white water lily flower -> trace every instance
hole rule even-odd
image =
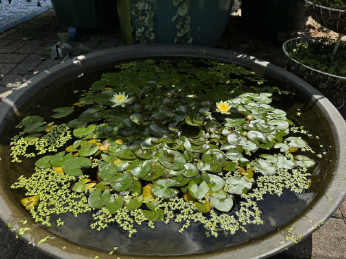
[[[221,101],[216,103],[217,108],[216,111],[219,112],[223,114],[230,114],[229,109],[230,111],[231,107],[230,103],[226,101],[224,102],[225,101]]]
[[[121,93],[119,91],[119,94],[114,94],[112,98],[111,97],[111,101],[115,104],[110,107],[115,107],[120,105],[121,107],[125,107],[125,105],[130,99],[129,100],[128,95],[125,95],[125,92]]]

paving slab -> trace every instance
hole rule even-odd
[[[45,44],[45,41],[34,40],[29,42],[24,46],[22,46],[18,51],[17,49],[17,53],[25,54],[29,54],[33,53],[37,50],[43,45]]]
[[[0,63],[5,64],[18,64],[25,60],[25,58],[29,55],[27,54],[0,54]]]
[[[1,49],[7,45],[13,42],[13,40],[0,39],[0,49]]]
[[[41,60],[39,55],[37,54],[33,54],[29,56],[20,64],[13,70],[12,69],[11,74],[18,75],[23,75],[21,76],[28,75],[33,75],[38,74],[38,71],[36,69],[43,61]]]
[[[324,224],[319,230],[313,233],[312,238],[312,257],[338,258],[343,259],[341,258],[346,258],[346,227],[345,222],[341,219],[332,218]]]
[[[0,82],[5,75],[10,73],[17,65],[18,64],[1,64],[0,62]]]
[[[346,219],[346,200],[345,200],[340,207],[340,211],[344,219]]]
[[[15,255],[20,249],[24,242],[14,236],[12,232],[9,231],[7,225],[5,225],[1,220],[0,222],[0,234],[1,232],[0,241],[0,258],[3,259],[10,259],[14,258]]]
[[[21,41],[13,41],[5,46],[1,48],[0,49],[0,53],[6,54],[10,53],[14,53],[21,48],[28,44],[28,43],[29,42],[20,40]]]

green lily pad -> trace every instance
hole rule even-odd
[[[152,159],[155,154],[156,154],[156,150],[148,150],[140,148],[139,148],[132,152],[137,156],[137,157],[143,159],[147,160]]]
[[[79,120],[86,122],[92,122],[100,120],[102,118],[102,114],[99,112],[103,109],[102,108],[94,107],[92,108],[90,108],[85,111],[79,116]]]
[[[295,161],[294,161],[296,165],[300,166],[301,167],[305,167],[307,168],[312,167],[316,164],[314,160],[308,157],[302,155],[298,155],[294,157]]]
[[[194,202],[195,207],[201,212],[203,213],[207,213],[210,212],[211,207],[210,202],[206,202],[202,204],[203,203],[198,202]]]
[[[118,167],[112,163],[111,164],[107,164],[107,165],[102,167],[99,172],[98,177],[108,182],[115,182],[119,181],[123,179],[123,175],[122,173],[118,173],[122,171],[121,168]]]
[[[132,114],[130,117],[131,120],[135,123],[139,125],[142,125],[144,120],[144,116],[142,114],[136,113],[137,114]]]
[[[131,189],[131,195],[133,196],[137,196],[141,194],[142,192],[142,186],[141,182],[137,180],[138,181],[134,181]]]
[[[190,182],[189,186],[188,187],[189,192],[191,196],[199,200],[200,199],[201,199],[209,192],[209,188],[206,182],[204,181],[203,180],[199,186],[194,182]]]
[[[160,198],[164,198],[167,199],[175,197],[179,192],[177,189],[171,188],[177,184],[177,181],[176,181],[172,179],[162,179],[157,181],[152,185],[152,189],[151,190],[154,195]]]
[[[77,192],[84,192],[93,187],[97,184],[95,183],[90,183],[91,180],[89,179],[83,179],[79,181],[80,182],[75,183],[72,189],[72,191]]]
[[[143,178],[147,176],[151,170],[152,166],[151,165],[151,161],[146,160],[141,166],[136,167],[131,170],[132,175],[133,175],[138,178]]]
[[[186,163],[184,166],[186,170],[182,175],[185,177],[194,177],[198,175],[199,174],[199,170],[198,170],[197,166],[191,163]]]
[[[40,134],[31,134],[33,135],[29,135],[24,138],[25,141],[30,142],[36,142],[44,135]]]
[[[122,208],[124,203],[123,196],[119,195],[117,199],[115,200],[114,196],[112,195],[106,205],[105,208],[108,209],[109,213],[111,214],[115,214],[118,210]]]
[[[307,146],[307,142],[304,140],[298,137],[290,137],[285,140],[289,142],[288,144],[290,147],[303,148]]]
[[[143,178],[143,180],[148,181],[153,181],[157,179],[163,175],[164,167],[159,164],[153,164],[151,170],[147,176]]]
[[[213,183],[213,187],[212,185],[211,189],[213,192],[217,192],[221,190],[224,186],[225,184],[225,180],[221,177],[213,174],[209,174],[210,181]]]
[[[63,163],[69,159],[73,157],[72,153],[70,153],[66,155],[64,151],[63,151],[61,152],[60,152],[55,155],[51,158],[50,163],[51,163],[53,167],[62,167]]]
[[[106,205],[106,204],[109,200],[111,196],[110,191],[109,189],[105,190],[101,196],[101,189],[99,188],[97,189],[91,193],[88,199],[88,203],[91,208],[94,208],[99,209],[104,206]]]
[[[266,141],[266,138],[264,134],[260,132],[256,131],[249,131],[247,134],[247,138],[253,142],[254,144],[259,145],[259,141],[263,143],[267,142]]]
[[[184,169],[184,165],[186,162],[184,155],[179,152],[175,150],[165,150],[165,155],[159,159],[159,161],[161,164],[162,165],[168,169],[178,171]]]
[[[278,143],[274,145],[274,148],[280,148],[280,152],[287,152],[289,150],[289,146],[285,143]]]
[[[276,174],[275,164],[274,164],[267,160],[259,159],[257,161],[258,164],[257,164],[253,167],[258,171],[262,173],[264,175],[271,175]]]
[[[68,124],[67,124],[69,128],[75,128],[79,127],[83,128],[88,124],[85,122],[79,120],[79,119],[76,119],[69,121]]]
[[[111,183],[111,186],[115,191],[120,192],[124,191],[128,189],[132,186],[132,184],[134,181],[132,174],[129,172],[127,172],[123,175],[122,180],[115,182]]]
[[[72,112],[73,114],[74,109],[70,107],[59,107],[61,108],[57,108],[51,111],[55,112],[57,113],[51,116],[51,117],[56,118],[60,118],[65,117],[71,114]]]
[[[92,146],[92,144],[86,144],[88,145],[83,145],[79,151],[78,153],[80,157],[85,157],[90,156],[94,154],[98,151],[98,146]]]
[[[268,122],[269,125],[274,126],[275,126],[276,131],[277,130],[285,130],[289,128],[289,123],[285,120],[272,120]]]
[[[72,157],[64,162],[62,166],[64,172],[69,175],[74,176],[79,176],[83,175],[81,168],[88,168],[92,166],[92,161],[91,163],[90,159],[81,157]]]
[[[226,119],[227,123],[224,125],[227,127],[235,127],[243,125],[245,122],[245,118],[240,118],[238,119]]]
[[[247,178],[235,176],[230,176],[226,181],[227,184],[231,184],[233,186],[227,191],[230,193],[236,194],[240,195],[247,192],[247,191],[251,189],[252,185],[252,184]]]
[[[151,221],[159,221],[163,219],[164,217],[164,211],[161,209],[159,209],[155,211],[147,210],[142,210],[142,212],[147,219]]]
[[[216,198],[211,196],[210,201],[214,207],[218,210],[223,212],[227,212],[230,211],[233,206],[233,199],[230,197],[223,199]]]
[[[156,123],[149,125],[150,132],[156,137],[160,138],[169,133],[169,132],[163,125]]]
[[[131,150],[127,149],[117,149],[115,152],[115,154],[118,158],[126,160],[133,160],[137,159],[136,157]]]
[[[52,166],[50,162],[50,158],[51,160],[52,156],[46,156],[44,157],[43,157],[36,161],[35,166],[39,168],[50,168]]]
[[[276,164],[278,168],[280,168],[291,169],[295,167],[295,163],[292,160],[288,159],[284,156],[280,154],[279,154],[277,158],[277,164]]]
[[[129,211],[131,211],[137,209],[142,205],[143,201],[143,196],[141,195],[130,199],[129,199],[127,203],[125,203],[125,208]]]
[[[89,135],[94,132],[97,126],[94,124],[92,124],[87,127],[79,127],[73,130],[73,135],[78,138],[81,138],[85,136]]]

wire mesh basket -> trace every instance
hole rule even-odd
[[[313,68],[304,64],[293,58],[289,54],[290,50],[298,46],[298,44],[308,42],[312,42],[324,40],[329,40],[325,38],[294,38],[284,42],[283,46],[283,50],[287,58],[286,65],[286,69],[300,77],[316,88],[322,93],[324,94],[326,98],[330,100],[337,109],[339,109],[344,106],[345,102],[344,97],[346,93],[346,77],[339,76],[327,73]]]
[[[334,31],[335,32],[344,34],[346,31],[346,11],[344,10],[331,8],[319,5],[314,4],[309,1],[305,0],[306,6],[306,8],[312,17],[314,19],[323,26],[330,30]]]

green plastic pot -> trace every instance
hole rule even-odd
[[[203,0],[205,1],[189,0],[189,16],[191,17],[190,28],[191,26],[192,45],[208,46],[211,47],[215,46],[222,34],[228,22],[233,4],[235,0]],[[177,13],[178,6],[174,6],[172,0],[157,0],[153,5],[154,17],[153,23],[155,38],[153,39],[153,43],[167,44],[172,44],[177,35],[178,29],[177,31],[176,23],[179,18],[175,21],[172,21],[173,16]],[[135,16],[131,14],[132,23],[133,23],[136,30],[138,29],[138,24]],[[131,11],[132,14],[133,7],[133,1],[131,0],[130,5]]]
[[[296,30],[304,27],[308,18],[305,14],[305,5],[303,0],[242,0],[242,8],[241,25],[244,30],[259,35],[274,35],[278,32],[284,32]]]
[[[119,25],[117,10],[117,0],[51,0],[54,9],[57,17],[59,21],[67,27],[75,27],[81,29],[95,29],[109,27],[118,27]]]

